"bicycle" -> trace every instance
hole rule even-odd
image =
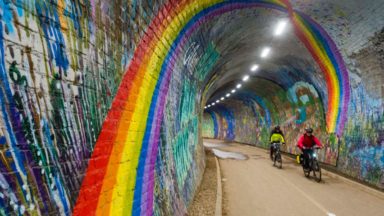
[[[302,163],[304,174],[308,179],[309,177],[311,172],[313,172],[313,175],[316,181],[319,182],[321,181],[322,174],[321,173],[321,168],[317,160],[317,154],[316,150],[320,148],[315,148],[311,147],[313,148],[303,148],[306,149],[312,149],[313,151],[308,154],[308,159],[307,163],[308,167],[305,167],[305,162]],[[303,155],[304,157],[304,154]]]
[[[280,144],[282,143],[272,143],[273,147],[272,145],[273,150],[272,155],[273,166],[275,166],[280,169],[282,169],[282,157],[280,151]]]

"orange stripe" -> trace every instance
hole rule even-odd
[[[151,37],[150,41],[146,42],[150,45],[144,48],[143,52],[144,58],[138,70],[139,71],[136,75],[131,94],[130,94],[128,103],[124,109],[125,109],[122,119],[123,122],[120,123],[118,131],[124,131],[124,127],[128,132],[128,130],[137,99],[136,96],[139,93],[142,82],[151,56],[156,54],[152,52],[159,41],[160,43],[158,35],[160,36],[165,29],[165,28],[173,18],[171,19],[164,19],[167,21],[162,25],[158,25],[156,31]],[[103,186],[101,192],[97,209],[97,215],[109,215],[111,206],[111,200],[113,193],[113,189],[116,183],[116,179],[118,170],[118,165],[121,159],[122,155],[122,151],[120,150],[124,148],[124,142],[128,133],[123,133],[119,132],[117,136],[116,140],[107,169],[108,169],[106,177],[103,182]],[[166,16],[167,12],[165,9],[166,5],[160,13]],[[178,7],[180,10],[184,7]],[[177,13],[174,13],[175,16]],[[151,51],[151,54],[148,52]]]
[[[330,130],[329,125],[331,121],[330,121],[332,116],[333,108],[335,105],[332,100],[334,96],[334,91],[331,80],[329,72],[329,70],[313,47],[314,45],[310,43],[310,42],[306,35],[301,30],[299,22],[300,22],[296,16],[298,15],[294,14],[293,17],[294,24],[296,27],[295,29],[298,36],[303,42],[304,44],[310,52],[322,71],[323,71],[327,85],[328,97],[328,112],[326,117],[327,125],[327,129]]]

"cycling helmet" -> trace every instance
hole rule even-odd
[[[313,129],[309,127],[304,130],[308,133],[312,133],[313,131]]]

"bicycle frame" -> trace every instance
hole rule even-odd
[[[281,143],[272,143],[272,148],[273,150],[272,155],[272,159],[274,163],[274,165],[275,167],[277,163],[277,167],[281,169],[282,167],[282,160],[280,150]]]
[[[317,150],[320,148],[310,148],[314,151],[309,154],[308,155],[307,167],[304,167],[305,165],[303,164],[303,170],[306,177],[309,177],[310,173],[313,172],[313,174],[317,182],[320,182],[321,180],[321,169],[317,160]]]
[[[310,169],[312,169],[313,160],[314,161],[316,160],[317,162],[317,157],[318,153],[317,152],[319,148],[308,148],[308,150],[312,150],[314,151],[310,154],[308,154],[309,156],[309,161],[308,161]]]

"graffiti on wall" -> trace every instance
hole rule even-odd
[[[258,103],[249,103],[252,93],[241,92],[233,99],[225,102],[224,106],[233,111],[236,120],[235,131],[235,141],[267,147],[268,139],[268,132],[271,128],[259,123],[265,121],[266,115],[261,114],[268,109],[273,125],[281,124],[287,141],[287,147],[283,150],[292,153],[296,153],[295,143],[305,127],[310,126],[315,129],[315,133],[325,145],[319,156],[321,161],[333,165],[342,172],[371,184],[382,188],[384,180],[383,173],[383,129],[381,125],[383,118],[382,93],[379,80],[383,78],[382,72],[383,68],[381,63],[382,55],[379,47],[383,44],[382,33],[377,33],[373,39],[373,45],[352,56],[354,64],[349,66],[352,74],[351,84],[352,84],[348,115],[349,117],[342,135],[327,132],[322,97],[314,85],[301,81],[295,83],[286,90],[274,90],[272,95],[262,99],[266,106],[262,106]],[[214,124],[207,114],[204,123]],[[249,138],[250,131],[255,131],[255,138]],[[266,130],[265,136],[257,132]],[[207,112],[214,112],[215,108],[210,108]],[[212,133],[206,130],[207,138]],[[263,88],[259,88],[259,93],[263,92]],[[208,130],[211,128],[202,126]],[[222,123],[218,120],[216,124]],[[257,94],[257,90],[252,94]],[[220,119],[220,115],[215,118]]]
[[[0,18],[0,100],[2,104],[0,118],[0,142],[1,156],[0,165],[1,169],[0,178],[1,184],[0,209],[1,215],[16,214],[55,214],[68,215],[75,204],[81,184],[102,125],[108,111],[134,47],[122,48],[121,44],[136,44],[139,38],[130,37],[125,29],[133,29],[149,25],[139,16],[123,27],[119,23],[121,11],[129,9],[122,5],[84,2],[80,3],[59,1],[57,3],[44,1],[6,1],[0,0]],[[151,16],[153,10],[145,12]],[[136,34],[144,30],[136,29]],[[142,7],[138,14],[143,14]]]
[[[237,141],[243,143],[252,144],[267,148],[269,145],[269,138],[271,129],[276,125],[280,125],[284,130],[285,137],[287,141],[286,149],[283,149],[290,153],[296,153],[297,150],[295,146],[298,138],[303,132],[304,128],[310,126],[314,128],[319,134],[320,139],[325,143],[329,139],[321,134],[325,134],[325,122],[322,105],[317,92],[311,84],[305,82],[299,81],[286,90],[279,87],[275,87],[273,93],[269,93],[267,97],[261,97],[250,91],[244,89],[236,94],[231,100],[225,102],[224,106],[226,110],[231,110],[231,118],[235,119],[233,126],[234,136],[234,140],[218,136],[209,138],[217,138]],[[224,126],[221,125],[222,121],[219,120],[228,113],[218,112],[215,106],[207,111],[216,113],[215,120],[208,115],[204,115],[206,122],[213,124],[218,124],[218,130],[222,130]],[[324,162],[335,164],[336,160],[337,145],[328,151],[333,153],[322,158]],[[259,91],[270,91],[271,89],[266,90],[262,87]],[[277,86],[272,83],[268,83],[269,86]],[[213,134],[207,131],[206,134]],[[211,127],[207,126],[208,131]],[[218,134],[223,133],[219,131]]]
[[[203,40],[201,26],[210,20],[225,13],[248,8],[271,8],[286,12],[291,8],[282,1],[255,1],[251,2],[239,1],[170,1],[93,1],[45,1],[37,0],[15,1],[0,0],[0,100],[1,104],[0,125],[0,214],[28,214],[79,215],[83,214],[116,215],[176,215],[185,213],[199,182],[204,168],[204,157],[199,130],[201,89],[215,64],[219,61],[220,53],[213,42]],[[346,119],[344,110],[349,102],[348,77],[341,58],[331,39],[315,21],[301,13],[297,13],[294,21],[300,38],[330,79],[326,84],[329,94],[324,107],[328,131],[342,133]],[[229,139],[242,139],[235,127],[242,122],[244,128],[248,123],[243,119],[236,119],[236,107],[215,112],[214,124],[203,130],[215,129],[210,134]],[[253,114],[263,129],[261,133],[264,141],[270,125],[281,116],[269,101],[256,99],[247,102],[249,109],[245,115]],[[315,96],[307,91],[297,92],[299,107],[295,124],[300,125],[317,118],[311,104]],[[354,153],[361,155],[366,152],[380,152],[383,148],[377,147]],[[377,167],[363,171],[362,178],[367,178]],[[345,166],[351,171],[356,166]]]
[[[384,28],[369,39],[371,42],[369,46],[361,50],[350,57],[354,62],[350,67],[353,75],[351,81],[353,88],[349,110],[349,117],[341,142],[339,163],[340,169],[347,170],[348,174],[360,179],[365,180],[382,188],[384,187],[384,130],[383,126],[384,114],[383,97],[384,93],[381,86],[384,80],[383,72],[384,68],[383,62],[384,58],[384,54],[382,50],[384,46]]]

